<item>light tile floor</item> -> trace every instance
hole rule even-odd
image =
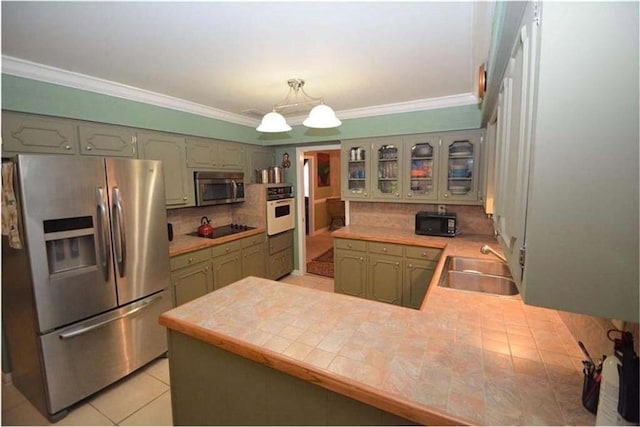
[[[56,423],[52,424],[11,384],[2,384],[2,425],[13,425],[17,426],[32,425],[44,426],[49,425],[89,425],[101,426],[124,425],[145,425],[168,426],[172,425],[172,417],[170,396],[168,359],[160,357],[138,371],[73,406],[66,417]]]
[[[31,425],[43,426],[52,425],[111,426],[115,425],[126,426],[172,426],[172,418],[168,358],[159,358],[136,372],[73,406],[66,417],[53,425],[11,384],[2,384],[2,403],[1,426],[24,426]],[[283,282],[333,292],[333,279],[320,276],[311,275],[299,276],[289,275],[280,280]]]

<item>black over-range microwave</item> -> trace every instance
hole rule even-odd
[[[415,233],[421,235],[443,236],[448,237],[454,237],[456,233],[457,219],[455,213],[438,214],[438,213],[423,211],[419,211],[415,217]]]

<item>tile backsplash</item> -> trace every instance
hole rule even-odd
[[[437,205],[433,204],[380,203],[364,202],[350,202],[350,225],[379,226],[383,223],[385,227],[397,229],[412,230],[415,226],[415,214],[419,211],[437,212]],[[470,234],[493,235],[493,228],[491,220],[484,213],[482,206],[459,205],[446,205],[446,211],[450,213],[457,213],[458,227],[461,233]]]
[[[245,201],[241,203],[219,205],[204,207],[195,207],[172,209],[167,210],[167,221],[173,225],[175,235],[196,232],[203,216],[205,216],[210,220],[213,228],[233,223],[237,223],[254,227],[265,227],[266,223],[266,206],[264,185],[260,184],[245,184]]]

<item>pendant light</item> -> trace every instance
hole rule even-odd
[[[301,79],[289,79],[287,83],[289,87],[289,92],[287,96],[281,103],[274,105],[272,112],[266,114],[263,118],[260,125],[255,129],[260,132],[269,133],[287,132],[292,129],[287,123],[283,115],[278,112],[304,106],[314,105],[307,118],[303,121],[303,125],[310,128],[324,129],[337,127],[341,125],[341,121],[337,118],[335,112],[328,105],[324,104],[323,98],[315,98],[308,95],[303,88],[305,81]]]

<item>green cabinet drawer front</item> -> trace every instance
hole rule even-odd
[[[293,248],[293,229],[285,232],[269,237],[269,254],[273,255],[288,248]]]
[[[171,275],[172,298],[174,306],[178,306],[204,295],[213,290],[212,270],[210,262],[204,262],[173,272]]]
[[[244,238],[241,241],[241,246],[243,249],[255,245],[266,242],[266,235],[264,234],[260,234],[258,235],[252,236]]]
[[[212,256],[215,257],[226,255],[235,251],[239,251],[241,248],[241,242],[238,240],[212,247]]]
[[[434,273],[435,267],[437,263],[429,261],[405,260],[405,277],[403,287],[402,306],[418,309],[421,306]]]
[[[406,257],[411,258],[425,260],[438,261],[442,253],[442,249],[424,247],[412,246],[405,246],[405,253]]]
[[[344,249],[362,251],[366,251],[366,241],[358,240],[345,239],[341,239],[337,238],[338,239],[334,239],[334,244],[337,249]]]
[[[208,261],[211,257],[211,252],[209,248],[204,250],[196,251],[176,256],[170,258],[170,267],[171,271],[182,268],[201,262]]]
[[[335,283],[336,287],[335,291],[341,293],[364,298],[366,295],[366,284],[367,280],[366,269],[366,255],[361,252],[342,249],[336,249],[334,253],[335,269],[336,280]]]
[[[403,246],[401,245],[387,243],[377,242],[368,242],[368,248],[369,252],[381,254],[385,255],[402,256],[403,254]]]
[[[401,305],[402,301],[402,278],[403,274],[402,267],[402,257],[389,257],[374,255],[370,255],[368,265],[368,279],[369,288],[367,294],[369,298],[382,302]]]

